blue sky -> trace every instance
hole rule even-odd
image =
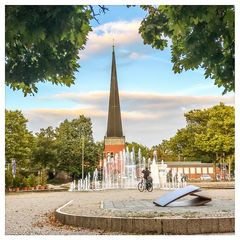
[[[108,103],[108,94],[110,82],[112,41],[114,37],[119,89],[123,123],[123,128],[127,141],[136,141],[149,146],[160,143],[162,139],[167,139],[175,134],[178,128],[185,127],[184,112],[196,108],[204,108],[213,106],[221,101],[231,105],[234,105],[234,93],[221,96],[223,89],[215,86],[212,80],[204,78],[202,69],[184,72],[180,74],[174,74],[172,70],[171,55],[169,48],[163,51],[152,49],[149,45],[144,45],[138,30],[141,19],[147,14],[138,7],[127,8],[123,6],[109,6],[109,12],[98,17],[99,25],[94,19],[92,22],[93,30],[89,35],[85,50],[79,53],[81,69],[76,74],[76,83],[69,88],[62,86],[55,86],[47,83],[38,85],[39,91],[35,96],[24,97],[20,91],[16,92],[6,87],[6,109],[21,109],[29,121],[28,125],[29,129],[35,132],[50,125],[56,126],[66,118],[71,119],[82,113],[91,117],[93,124],[93,131],[95,140],[102,140],[106,130]]]

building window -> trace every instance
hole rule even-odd
[[[208,169],[208,173],[213,174],[213,167],[209,167]]]
[[[191,167],[190,169],[190,173],[193,174],[195,174],[195,168]]]
[[[201,174],[201,167],[197,167],[196,170],[197,174]]]
[[[207,167],[203,167],[202,170],[203,174],[207,174]]]
[[[184,172],[185,174],[189,174],[189,168],[184,168]]]
[[[178,168],[178,172],[181,173],[183,173],[183,168]]]

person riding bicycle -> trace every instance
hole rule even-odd
[[[150,175],[151,172],[147,169],[149,168],[147,167],[142,171],[143,175],[143,178],[145,186],[146,186],[146,184],[149,178],[151,178]]]

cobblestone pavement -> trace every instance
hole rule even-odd
[[[153,204],[152,200],[141,200],[119,201],[105,201],[102,203],[103,209],[109,210],[111,213],[111,215],[125,217],[127,216],[132,217],[150,217],[177,218],[175,217],[182,218],[189,218],[212,217],[234,217],[234,200],[226,199],[217,200],[219,199],[214,199],[209,203],[203,206],[171,207],[160,207]]]
[[[68,205],[64,210],[75,214],[92,215],[102,214],[103,215],[112,215],[114,211],[107,209],[101,209],[101,202],[113,201],[117,204],[118,201],[133,201],[137,202],[143,200],[148,205],[152,200],[167,192],[162,190],[155,190],[152,192],[145,192],[141,193],[137,190],[108,190],[104,191],[84,192],[45,192],[39,193],[35,192],[31,193],[6,194],[6,202],[5,231],[7,235],[20,235],[24,234],[29,235],[33,234],[38,235],[73,234],[84,235],[115,234],[113,233],[107,233],[97,230],[95,231],[86,229],[69,227],[70,226],[62,226],[51,222],[51,213],[57,208],[71,200],[73,200],[73,205]],[[203,194],[213,198],[213,204],[215,200],[220,199],[226,201],[232,201],[230,212],[226,212],[226,214],[232,214],[234,211],[234,189],[215,189],[209,190],[207,189],[202,191]],[[129,214],[130,211],[125,211]]]

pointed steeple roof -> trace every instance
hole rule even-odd
[[[114,46],[113,44],[112,59],[111,79],[110,89],[109,106],[108,113],[108,117],[107,132],[106,137],[123,137],[122,127],[121,116],[120,104],[119,97],[118,86],[117,77],[116,64]]]

